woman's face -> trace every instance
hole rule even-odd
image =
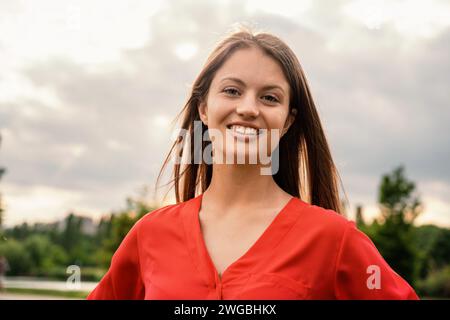
[[[249,161],[249,156],[265,150],[265,156],[270,156],[274,148],[278,145],[279,139],[287,130],[294,120],[295,113],[289,114],[290,88],[281,68],[275,60],[256,47],[238,49],[228,58],[216,73],[211,83],[206,101],[199,105],[199,113],[202,121],[208,128],[212,140],[215,162],[217,152],[222,152],[224,160],[227,153],[233,157],[234,163],[238,163],[234,157],[245,155],[245,163],[258,163]],[[216,140],[212,131],[217,132],[223,139]],[[261,162],[260,155],[257,161]],[[249,128],[253,127],[256,131]]]

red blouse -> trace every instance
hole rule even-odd
[[[313,206],[293,196],[249,250],[228,267],[220,279],[207,250],[203,238],[198,215],[202,198],[201,194],[187,201],[163,207],[146,214],[131,229],[113,256],[109,269],[95,289],[89,294],[88,299],[182,299],[190,300],[219,299],[412,299],[419,299],[412,287],[387,264],[369,238],[356,228],[355,224],[334,211]]]

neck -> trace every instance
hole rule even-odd
[[[207,189],[204,193],[202,202],[211,209],[218,209],[222,212],[237,209],[241,210],[248,208],[256,209],[257,208],[268,208],[278,204],[285,199],[291,196],[278,186],[271,175],[262,175],[260,169],[261,167],[257,165],[240,165],[214,164],[211,182]]]

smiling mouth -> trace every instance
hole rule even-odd
[[[247,127],[236,125],[229,125],[225,126],[230,130],[233,135],[238,136],[242,136],[249,137],[256,136],[260,135],[261,131],[260,129],[250,128],[252,127]]]

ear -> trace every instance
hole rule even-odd
[[[200,118],[204,125],[208,126],[207,111],[207,107],[206,102],[202,101],[201,101],[198,106],[198,111]]]
[[[297,109],[293,108],[292,108],[286,120],[285,125],[284,127],[280,138],[286,133],[294,121],[297,114]]]

